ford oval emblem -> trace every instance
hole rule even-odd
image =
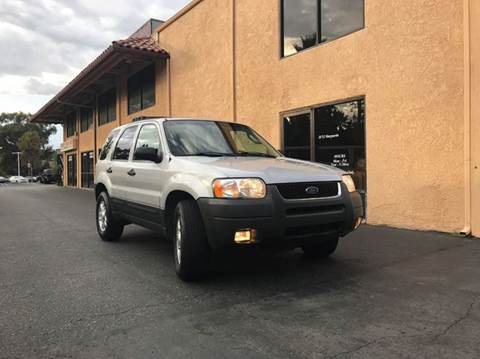
[[[305,189],[306,193],[310,195],[315,195],[319,193],[319,188],[315,186],[310,186]]]

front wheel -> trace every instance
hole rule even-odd
[[[312,244],[301,246],[305,256],[309,258],[326,258],[333,254],[337,248],[338,244],[338,238],[334,238],[324,242],[316,244]]]
[[[111,208],[110,201],[108,194],[104,192],[101,192],[97,199],[96,214],[96,220],[97,230],[102,240],[107,241],[116,241],[120,238],[122,234],[124,229],[124,225],[114,218]]]
[[[192,200],[182,200],[177,205],[174,213],[171,234],[173,237],[175,266],[176,272],[179,278],[185,281],[191,281],[199,279],[207,274],[210,260],[210,251],[204,226],[199,209],[196,202]]]

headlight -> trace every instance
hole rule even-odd
[[[257,199],[266,197],[266,187],[265,183],[261,179],[249,178],[243,179],[218,179],[213,182],[213,190],[215,198],[255,198]]]
[[[349,175],[343,175],[342,178],[343,183],[345,184],[349,192],[355,192],[356,190],[355,184],[351,176]]]

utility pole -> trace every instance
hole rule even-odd
[[[22,152],[14,152],[11,154],[16,155],[17,155],[17,164],[18,176],[20,176],[20,154],[21,156]]]

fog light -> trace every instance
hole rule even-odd
[[[251,244],[256,242],[257,232],[255,229],[247,229],[245,230],[240,230],[235,233],[234,240],[237,244]]]

